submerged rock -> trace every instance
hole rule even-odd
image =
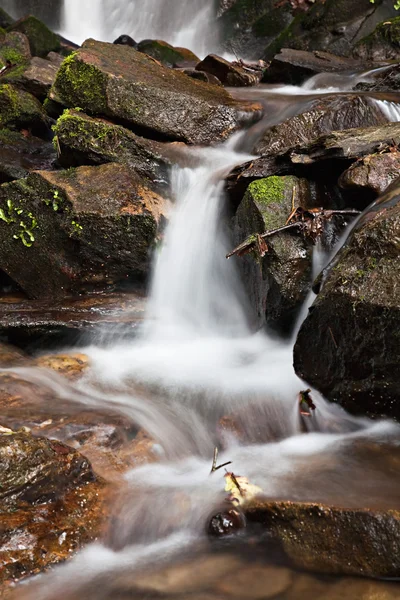
[[[377,195],[382,194],[390,184],[399,177],[400,167],[400,152],[396,150],[392,152],[379,153],[365,156],[356,162],[342,174],[339,180],[339,185],[342,189],[349,190],[368,190]]]
[[[196,64],[201,61],[194,53],[187,49],[175,47],[162,40],[152,40],[150,39],[141,41],[137,46],[137,50],[144,53],[160,62],[165,66],[170,67],[186,61]]]
[[[51,51],[58,51],[60,48],[60,42],[58,36],[51,31],[45,24],[31,14],[14,23],[9,29],[12,31],[18,31],[26,35],[29,41],[32,56],[44,57]]]
[[[394,182],[374,206],[365,212],[329,269],[324,284],[299,332],[294,351],[294,363],[297,374],[322,392],[330,399],[340,403],[348,410],[355,413],[390,416],[400,418],[400,383],[398,365],[400,359],[398,333],[400,329],[400,308],[398,288],[400,277],[400,250],[399,246],[400,222],[399,184]]]
[[[39,367],[49,369],[54,371],[70,380],[76,380],[80,378],[88,368],[90,364],[90,360],[87,355],[79,353],[72,354],[64,354],[44,355],[35,360],[33,364]]]
[[[397,60],[400,56],[400,17],[396,17],[380,23],[372,33],[358,42],[352,54],[357,58],[366,61],[382,61],[390,59]]]
[[[267,240],[268,251],[263,258],[248,256],[236,259],[259,326],[265,324],[270,327],[289,333],[299,310],[309,290],[311,275],[311,247],[298,235],[287,232],[283,232]],[[292,210],[292,204],[306,206],[309,199],[309,189],[306,181],[292,176],[280,177],[275,176],[255,181],[250,184],[236,214],[234,224],[234,238],[237,245],[249,236],[284,226]]]
[[[262,108],[257,104],[248,104],[235,101],[225,90],[189,78],[179,71],[167,69],[133,48],[87,40],[81,49],[65,60],[58,72],[56,81],[50,93],[50,99],[69,107],[79,107],[91,114],[101,115],[122,121],[141,135],[159,139],[202,144],[223,140],[246,123],[260,116]]]
[[[255,85],[260,82],[263,72],[260,70],[256,70],[252,72],[232,63],[225,59],[214,54],[210,54],[196,66],[196,70],[208,73],[216,77],[223,85],[232,87],[249,86]]]
[[[112,163],[95,167],[80,167],[75,170],[63,171],[37,171],[25,179],[0,186],[0,204],[2,217],[0,223],[0,267],[32,298],[60,298],[70,293],[114,284],[132,278],[140,279],[148,274],[152,251],[169,203],[151,189],[146,181],[126,166]]]
[[[400,512],[396,510],[383,511],[363,509],[352,509],[328,506],[323,504],[255,499],[246,510],[247,520],[262,524],[268,534],[269,543],[273,540],[277,541],[295,567],[320,573],[361,575],[367,577],[398,577],[400,572],[400,564],[397,550],[400,531]]]

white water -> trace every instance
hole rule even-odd
[[[179,0],[134,0],[114,0],[110,2],[103,0],[64,0],[62,16],[62,35],[79,44],[89,37],[105,41],[112,41],[123,34],[130,35],[138,42],[145,38],[162,39],[178,47],[187,47],[202,57],[213,49],[217,50],[218,40],[215,23],[215,17],[216,9],[214,0],[188,0],[184,3]]]
[[[389,122],[400,122],[400,104],[395,102],[386,101],[378,100],[374,100],[374,101],[383,113],[387,118]]]

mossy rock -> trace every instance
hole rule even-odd
[[[26,35],[29,40],[32,56],[45,57],[49,52],[60,50],[61,46],[58,36],[51,31],[45,24],[35,17],[30,15],[21,19],[9,27],[9,31],[19,31]]]
[[[47,119],[40,103],[34,96],[9,84],[2,84],[0,87],[0,126],[10,128],[28,128],[36,132],[42,132],[46,130],[47,126]]]
[[[196,63],[200,61],[200,60],[194,53],[187,49],[183,48],[177,48],[162,40],[156,40],[148,39],[140,42],[137,47],[138,51],[142,52],[152,57],[160,62],[164,65],[170,67],[183,62],[187,62],[187,61]]]
[[[169,206],[167,201],[149,187],[148,183],[128,167],[112,163],[106,165],[82,167],[64,171],[38,171],[23,179],[0,186],[0,267],[32,298],[60,298],[71,293],[114,284],[130,278],[142,279],[147,276],[150,267],[151,251],[156,241],[159,227]]]
[[[261,105],[236,101],[225,90],[190,78],[180,72],[161,66],[144,54],[131,47],[87,40],[79,50],[65,60],[59,69],[55,83],[50,93],[50,99],[69,108],[79,107],[89,114],[105,116],[124,123],[140,135],[166,141],[182,141],[199,144],[225,139],[235,130],[261,116]]]
[[[1,43],[0,44],[0,68],[4,67],[10,62],[12,66],[2,75],[1,82],[8,82],[18,78],[22,74],[29,63],[31,56],[29,42],[26,36],[19,32],[11,32],[5,34]]]
[[[400,16],[380,23],[372,33],[359,41],[355,47],[353,54],[358,58],[365,60],[371,60],[376,61],[392,59],[399,59],[400,53]]]
[[[331,400],[338,402],[351,412],[372,415],[386,415],[400,419],[400,373],[398,366],[400,359],[400,296],[398,292],[400,277],[400,185],[395,182],[386,191],[363,215],[326,274],[325,281],[307,318],[301,327],[294,350],[294,365],[297,373]]]
[[[11,26],[14,21],[14,20],[5,10],[0,7],[0,27],[1,29],[5,29],[10,26]]]
[[[284,333],[289,333],[299,310],[308,292],[311,278],[311,248],[300,236],[287,232],[283,232],[267,240],[269,250],[264,257],[250,256],[237,259],[253,307],[260,325],[265,324]],[[253,234],[259,234],[284,226],[292,208],[293,197],[298,205],[307,206],[310,192],[307,182],[292,176],[273,176],[251,182],[235,216],[234,227],[235,243],[239,244]]]

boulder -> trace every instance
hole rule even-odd
[[[343,73],[362,70],[362,64],[358,61],[354,59],[337,56],[328,52],[319,51],[309,52],[287,48],[283,48],[273,59],[263,76],[262,81],[266,83],[285,83],[293,85],[300,85],[305,81],[311,77],[323,73]]]
[[[377,196],[383,193],[390,184],[398,178],[400,170],[400,152],[396,150],[395,151],[368,155],[358,160],[345,171],[344,171],[339,180],[339,186],[345,190],[368,190]]]
[[[262,525],[268,534],[268,544],[276,540],[292,563],[298,569],[330,574],[344,574],[380,578],[398,578],[400,571],[400,564],[398,556],[398,540],[400,533],[400,512],[396,510],[384,510],[355,509],[330,506],[319,503],[276,501],[261,498],[253,500],[246,510],[246,516],[249,521]],[[323,594],[323,598],[329,597]]]
[[[254,153],[261,155],[270,155],[277,154],[295,146],[302,146],[330,132],[359,127],[367,127],[386,123],[387,119],[376,105],[363,96],[352,94],[344,95],[328,95],[309,102],[310,105],[308,109],[267,130],[255,146]]]
[[[60,42],[58,36],[51,31],[45,24],[35,17],[31,15],[29,15],[12,24],[9,30],[12,31],[18,31],[26,35],[29,41],[31,53],[33,56],[44,57],[51,51],[58,51],[60,48]]]
[[[168,207],[168,202],[151,189],[146,181],[126,166],[113,163],[107,165],[83,167],[66,171],[39,171],[31,174],[27,179],[4,184],[0,188],[0,236],[1,240],[0,267],[32,298],[60,298],[70,293],[113,284],[132,278],[143,278],[148,274],[152,249],[157,238],[159,226]]]
[[[395,181],[373,206],[366,210],[326,273],[322,288],[299,332],[294,351],[294,363],[297,374],[319,390],[331,400],[338,402],[348,410],[357,414],[400,416],[400,378],[397,366],[400,359],[400,348],[398,335],[400,328],[400,295],[398,291],[400,276],[399,244],[400,226],[400,185]]]
[[[268,251],[263,258],[249,256],[237,258],[243,281],[256,317],[256,324],[260,326],[265,324],[269,327],[286,333],[290,332],[299,310],[308,294],[311,278],[311,247],[298,235],[287,232],[283,232],[266,241],[268,242]],[[309,199],[309,190],[307,182],[292,176],[280,177],[273,176],[265,179],[257,180],[250,184],[237,211],[234,222],[234,240],[237,245],[245,240],[248,236],[284,226],[292,208],[293,197],[297,206],[306,206]]]
[[[30,135],[26,132],[22,133],[10,130],[4,128],[0,130],[0,183],[2,183],[26,177],[33,170],[52,169],[57,156],[56,152],[51,142],[43,140],[34,136]]]
[[[122,121],[137,133],[158,139],[203,144],[220,141],[227,138],[230,134],[261,115],[260,104],[248,104],[234,100],[225,90],[189,78],[181,72],[165,68],[131,47],[104,43],[87,40],[77,52],[66,59],[59,70],[55,83],[50,93],[51,99],[67,107],[79,107],[93,115],[101,115]]]
[[[154,40],[148,39],[140,42],[137,46],[137,50],[144,53],[160,62],[165,66],[172,67],[180,63],[188,61],[196,65],[200,60],[194,53],[187,49],[175,47],[162,40]]]
[[[123,34],[118,37],[113,43],[119,45],[127,45],[132,47],[136,49],[138,49],[138,45],[137,43],[131,36]]]
[[[0,68],[4,67],[8,60],[12,66],[7,73],[2,73],[2,79],[3,81],[5,76],[11,77],[12,73],[19,72],[17,67],[25,67],[31,57],[29,42],[28,38],[22,32],[11,32],[0,34]]]
[[[353,55],[357,58],[366,61],[374,61],[399,60],[400,56],[400,17],[396,17],[378,24],[378,25],[372,33],[359,41],[354,48]]]
[[[282,47],[308,51],[328,51],[341,56],[350,56],[356,42],[373,31],[377,24],[381,21],[396,15],[392,0],[377,0],[373,3],[368,0],[354,0],[350,2],[346,0],[326,0],[326,2],[316,2],[308,11],[294,19],[275,41],[266,47],[263,58],[270,61]]]
[[[188,76],[201,81],[211,84],[219,86],[223,85],[218,78],[211,74],[203,71],[200,71],[195,68],[185,68],[181,70]]]
[[[24,70],[20,69],[18,73],[12,68],[3,80],[9,81],[33,95],[43,102],[54,82],[58,68],[58,66],[54,63],[39,57],[33,57],[26,66]]]
[[[0,28],[6,29],[7,27],[11,26],[14,20],[12,18],[3,8],[0,8]]]
[[[214,76],[225,86],[236,87],[257,85],[260,81],[262,76],[262,70],[257,70],[251,71],[234,64],[223,58],[213,54],[210,54],[203,60],[196,65],[196,70],[208,73]]]
[[[39,101],[31,94],[17,88],[10,84],[0,84],[0,126],[6,128],[22,129],[23,128],[31,130],[35,134],[44,135],[48,129],[47,122],[47,118]]]

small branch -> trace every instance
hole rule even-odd
[[[247,253],[251,251],[256,244],[256,234],[253,234],[228,254],[226,256],[227,260],[234,255],[240,256]],[[271,230],[259,235],[260,238],[263,239],[276,234],[283,231],[299,228],[302,228],[302,224],[300,222],[296,222],[273,230]]]
[[[229,461],[217,466],[218,452],[218,447],[215,447],[214,452],[212,466],[210,473],[212,473],[230,464],[232,464],[232,461]]]

